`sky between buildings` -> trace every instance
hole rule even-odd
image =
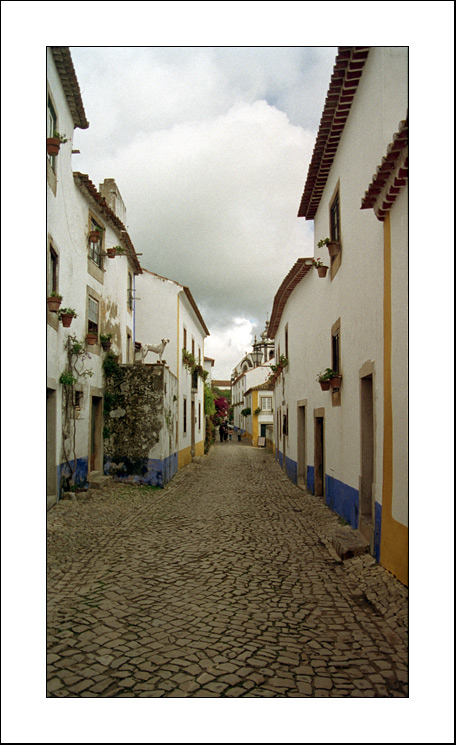
[[[263,329],[279,285],[297,258],[313,254],[313,225],[296,216],[336,54],[337,47],[79,47],[70,47],[90,128],[75,131],[73,168],[88,174],[97,187],[107,177],[115,178],[127,208],[127,227],[143,267],[190,287],[210,333],[205,345],[205,354],[215,359],[214,376],[225,379]]]

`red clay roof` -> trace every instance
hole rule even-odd
[[[406,119],[400,122],[399,127],[387,149],[387,153],[383,158],[381,163],[377,168],[372,180],[361,202],[361,209],[373,208],[378,219],[383,221],[387,213],[391,208],[402,187],[406,184],[408,177],[408,157],[407,153],[409,128],[407,115]],[[381,203],[378,201],[382,198]]]
[[[92,198],[103,215],[111,224],[118,234],[120,238],[127,246],[127,254],[132,261],[135,268],[135,274],[141,274],[142,270],[135,250],[128,233],[124,225],[121,221],[108,205],[89,178],[87,174],[83,174],[79,172],[74,172],[73,175],[75,182],[79,189],[84,192]]]
[[[50,47],[51,51],[63,88],[73,119],[76,128],[87,129],[89,126],[85,113],[80,91],[69,47]]]
[[[271,339],[274,339],[280,322],[281,317],[287,301],[293,291],[299,283],[309,271],[312,267],[313,258],[299,258],[285,278],[279,288],[275,296],[268,332]]]
[[[322,115],[315,145],[298,213],[298,218],[303,216],[307,219],[313,219],[317,211],[338,146],[369,51],[369,47],[339,47]]]

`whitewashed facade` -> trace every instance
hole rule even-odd
[[[88,126],[70,53],[68,47],[50,47],[47,51],[47,88],[48,138],[56,130],[68,139],[54,157],[47,154],[47,297],[56,292],[62,296],[60,311],[71,308],[76,314],[69,327],[64,327],[57,312],[46,310],[47,332],[47,506],[56,502],[64,489],[70,486],[86,486],[92,476],[103,472],[103,349],[100,342],[100,334],[111,334],[121,362],[132,362],[133,336],[133,307],[128,289],[141,269],[133,246],[124,226],[86,175],[72,172],[72,141],[74,128]],[[104,229],[100,243],[96,244],[89,240],[89,234],[94,222]],[[124,253],[110,261],[105,254],[106,247],[118,245]],[[95,343],[91,345],[86,337],[89,331],[95,332]],[[74,384],[65,384],[65,373],[69,373]],[[78,349],[78,354],[69,354],[69,349]]]
[[[204,370],[204,341],[209,332],[188,287],[143,269],[143,273],[136,279],[136,308],[135,339],[137,344],[158,346],[163,339],[167,342],[161,359],[178,379],[178,420],[176,469],[187,465],[193,458],[204,454],[205,428],[204,403],[204,378],[197,374],[192,375],[185,366],[183,360],[183,349],[188,350]],[[155,362],[158,358],[158,354],[150,351],[144,358],[144,363]],[[137,356],[141,360],[141,351]]]
[[[277,457],[291,479],[315,493],[370,541],[372,554],[406,583],[407,579],[407,477],[406,394],[403,371],[406,367],[407,345],[407,177],[400,179],[389,193],[387,216],[362,203],[368,189],[377,199],[378,169],[391,166],[384,189],[388,189],[405,159],[404,139],[399,137],[407,117],[407,48],[340,47],[299,212],[300,216],[315,220],[315,253],[328,267],[327,277],[319,278],[310,258],[298,260],[276,294],[269,332],[276,342],[276,359],[283,353],[290,361],[276,382],[275,440]],[[328,391],[321,390],[316,375],[328,367],[342,374],[341,382]],[[327,247],[318,247],[317,242],[328,237],[337,242],[335,257],[330,258]],[[400,141],[400,147],[394,148],[392,143]]]

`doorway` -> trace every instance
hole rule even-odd
[[[301,404],[298,401],[297,422],[297,485],[303,488],[307,488],[307,468],[306,445],[306,404]]]
[[[195,455],[195,401],[193,398],[191,401],[191,453],[192,459]]]
[[[52,506],[57,500],[57,480],[56,445],[57,441],[56,434],[56,391],[48,387],[46,390],[46,487],[47,507]]]
[[[103,444],[102,433],[102,418],[103,414],[102,397],[92,395],[91,400],[91,428],[89,462],[89,472],[102,471],[103,465],[102,457],[103,453],[102,442]]]
[[[324,416],[315,414],[315,425],[314,456],[314,488],[316,496],[324,497],[325,493],[324,485],[325,479],[324,446]]]
[[[373,517],[373,494],[374,472],[374,414],[373,391],[373,382],[372,373],[360,378],[361,420],[361,464],[360,487],[360,530],[367,540],[372,541],[373,533],[372,527]]]

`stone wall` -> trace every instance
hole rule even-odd
[[[177,445],[176,441],[178,409],[177,388],[177,379],[169,370],[167,366],[160,364],[143,364],[141,365],[115,365],[107,376],[104,401],[104,472],[114,476],[119,480],[162,487],[168,481],[172,478],[177,470]]]

